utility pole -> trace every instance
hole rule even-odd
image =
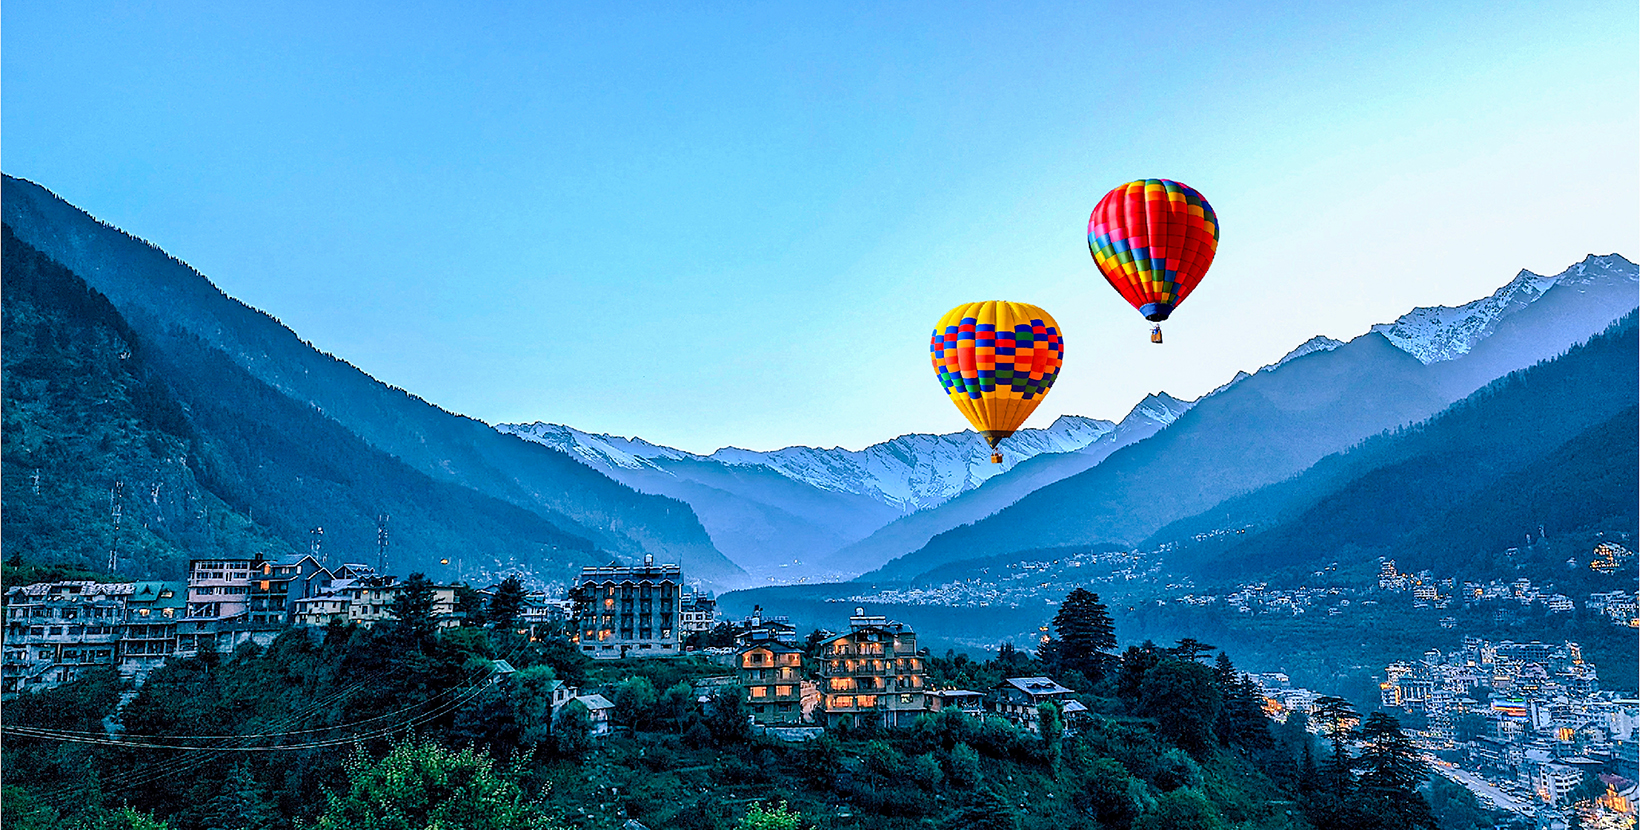
[[[387,569],[389,538],[388,527],[389,515],[384,512],[377,515],[378,545],[378,559],[377,574],[387,574]]]

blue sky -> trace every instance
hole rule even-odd
[[[446,408],[493,422],[546,420],[708,452],[716,447],[861,446],[905,432],[964,429],[927,365],[926,335],[947,308],[979,298],[1033,302],[1053,312],[1066,332],[1066,369],[1031,424],[1068,412],[1115,419],[1152,390],[1193,398],[1321,333],[1346,340],[1417,305],[1458,304],[1489,293],[1523,268],[1552,274],[1588,254],[1640,250],[1640,12],[1629,2],[1373,4],[1098,3],[624,4],[377,4],[69,3],[11,1],[0,10],[0,165],[193,264],[230,294],[271,313],[321,348]],[[1109,187],[1147,176],[1180,179],[1205,193],[1224,223],[1217,263],[1168,325],[1166,346],[1148,344],[1147,325],[1099,279],[1085,248],[1086,215]]]

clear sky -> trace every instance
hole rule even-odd
[[[1053,312],[1066,332],[1066,367],[1031,424],[1069,413],[1117,419],[1149,391],[1193,398],[1321,333],[1346,340],[1417,305],[1457,304],[1488,294],[1523,268],[1553,274],[1587,254],[1640,251],[1640,15],[1633,1],[1558,3],[931,3],[81,3],[8,0],[0,13],[0,165],[194,265],[228,293],[272,314],[319,347],[448,409],[493,422],[545,420],[692,449],[861,446],[908,432],[964,429],[928,367],[927,334],[947,308],[980,298],[1033,302]],[[1111,186],[1144,176],[1180,179],[1206,194],[1223,222],[1215,267],[1151,346],[1146,325],[1098,276],[1085,247],[1087,213]]]

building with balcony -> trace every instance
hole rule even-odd
[[[687,638],[689,634],[709,632],[716,625],[716,601],[711,595],[697,592],[685,595],[680,603],[679,622],[681,636]]]
[[[181,582],[136,582],[126,602],[124,626],[119,649],[119,670],[123,676],[141,681],[154,669],[162,665],[175,652],[177,641],[177,623],[184,616],[186,599],[186,584]]]
[[[929,712],[938,712],[950,708],[975,717],[983,717],[985,713],[984,704],[985,694],[977,691],[952,689],[953,690],[933,690],[925,691],[925,706]]]
[[[127,603],[135,583],[101,583],[89,581],[65,581],[13,587],[4,594],[5,634],[0,664],[0,691],[6,694],[50,688],[75,679],[87,668],[100,665],[115,667],[119,663],[119,643],[125,623]]]
[[[278,561],[257,559],[252,564],[248,595],[248,621],[254,624],[288,625],[295,621],[295,602],[318,591],[333,578],[333,574],[310,555],[302,555],[293,559]]]
[[[989,704],[992,711],[1018,726],[1034,733],[1039,732],[1038,707],[1042,702],[1055,702],[1063,708],[1070,701],[1073,691],[1046,677],[1007,678],[992,689],[989,697]]]
[[[846,722],[855,725],[870,723],[888,727],[910,726],[917,715],[925,710],[926,652],[918,649],[915,633],[900,623],[887,621],[885,617],[866,615],[862,608],[850,620],[851,630],[822,641],[819,645],[820,686],[826,727],[834,727]]]
[[[769,640],[745,646],[735,654],[735,664],[739,685],[746,690],[748,706],[756,723],[767,726],[797,725],[803,721],[803,651],[779,641]]]
[[[679,607],[682,596],[682,577],[679,565],[653,565],[653,558],[646,556],[645,564],[640,566],[611,565],[583,568],[570,593],[576,609],[571,631],[572,639],[586,656],[596,659],[618,659],[628,657],[672,657],[681,654],[681,630],[679,626]]]

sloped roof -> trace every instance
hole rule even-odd
[[[1021,677],[1005,679],[997,688],[1011,687],[1032,696],[1071,694],[1072,690],[1059,684],[1048,677]]]
[[[802,653],[801,649],[773,639],[763,639],[751,643],[737,650],[737,656],[756,649],[767,649],[776,653]]]

